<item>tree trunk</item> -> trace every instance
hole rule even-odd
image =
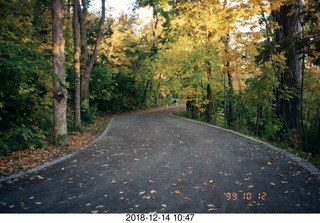
[[[81,57],[82,63],[81,74],[81,101],[84,101],[85,99],[85,86],[84,82],[88,82],[85,79],[84,75],[87,64],[88,58],[89,53],[87,43],[87,26],[86,22],[87,16],[87,7],[86,2],[85,0],[81,0],[82,4],[82,11],[80,6],[78,12],[79,19],[80,23],[80,29],[81,49]]]
[[[157,29],[159,20],[159,16],[158,16],[157,12],[154,12],[154,17],[153,15],[154,21],[154,23],[152,25],[152,38],[153,42],[151,51],[155,54],[153,55],[157,54],[158,49],[157,46],[156,37],[157,33]]]
[[[213,100],[211,87],[209,83],[207,85],[207,98],[208,102],[207,107],[207,122],[211,123],[212,122],[213,110]]]
[[[258,136],[259,136],[260,132],[260,122],[262,115],[262,106],[258,106],[257,111],[257,117],[256,122],[255,135]]]
[[[146,84],[143,95],[141,100],[141,104],[145,106],[146,106],[147,100],[147,96],[148,92],[152,87],[152,80],[150,79],[148,79],[146,83]]]
[[[283,122],[284,128],[287,133],[293,132],[297,132],[300,138],[301,136],[302,127],[301,118],[301,110],[300,112],[301,104],[302,79],[303,65],[303,58],[302,51],[298,48],[297,43],[301,40],[302,34],[302,26],[299,19],[299,15],[302,9],[302,4],[301,0],[295,0],[295,3],[286,2],[288,3],[280,7],[280,9],[272,13],[275,20],[281,28],[276,30],[275,35],[275,43],[281,46],[280,47],[279,52],[285,52],[286,62],[286,69],[279,74],[280,85],[276,92],[276,112]]]
[[[65,84],[65,54],[64,50],[65,44],[63,29],[64,11],[64,0],[52,0],[52,24],[53,46],[53,88],[54,110],[54,139],[55,143],[60,145],[64,147],[68,145],[67,134],[67,119],[66,115],[67,111],[67,90]]]
[[[74,0],[73,21],[73,30],[74,50],[74,71],[75,75],[74,92],[74,104],[75,102],[74,111],[74,124],[77,128],[81,126],[81,100],[80,93],[81,95],[80,78],[81,80],[80,71],[80,53],[81,53],[79,41],[79,22],[78,11],[80,7],[80,5],[79,0]]]
[[[207,60],[206,63],[207,77],[208,81],[207,88],[207,97],[206,99],[208,100],[207,109],[207,122],[211,123],[212,122],[213,110],[213,99],[212,92],[210,84],[210,81],[212,77],[212,68],[211,64],[209,60]],[[212,35],[210,31],[207,31],[207,37],[206,50],[209,57],[210,54],[210,39]]]
[[[230,62],[228,62],[227,61],[226,66],[228,70],[227,74],[228,82],[227,99],[228,100],[227,107],[228,105],[227,112],[227,122],[229,126],[233,126],[235,124],[234,121],[234,114],[233,99],[234,90],[233,83],[233,78],[232,74],[229,70],[230,66]]]
[[[101,0],[102,4],[101,9],[102,7],[102,13],[101,18],[99,23],[98,32],[96,38],[96,40],[93,52],[89,60],[87,51],[87,58],[83,61],[87,61],[84,65],[84,71],[82,75],[81,84],[81,97],[82,101],[87,101],[88,104],[89,102],[90,92],[89,85],[91,77],[91,72],[94,64],[96,60],[99,48],[100,45],[102,40],[103,34],[103,30],[105,19],[105,0]],[[86,31],[86,27],[82,28]],[[84,48],[85,46],[87,44],[84,44]],[[86,41],[86,38],[85,40],[82,41]]]
[[[154,102],[156,106],[158,104],[158,100],[160,95],[161,85],[162,74],[160,74],[159,77],[158,82],[159,80],[158,85],[156,90],[155,101]]]
[[[234,91],[233,81],[233,77],[231,72],[231,68],[229,59],[228,58],[224,65],[224,72],[226,73],[224,77],[225,78],[224,81],[225,87],[224,85],[225,95],[225,117],[227,125],[230,126],[234,125],[234,112],[233,103],[232,99]],[[224,50],[226,55],[229,54],[229,47],[230,37],[229,32],[225,35]]]

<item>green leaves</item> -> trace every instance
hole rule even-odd
[[[51,92],[52,85],[50,73],[51,69],[50,61],[51,57],[47,50],[49,46],[46,44],[51,41],[44,42],[47,36],[43,33],[39,34],[34,25],[35,15],[33,10],[38,1],[20,3],[16,1],[1,1],[0,50],[0,108],[0,154],[2,155],[15,150],[27,148],[43,147],[47,146],[46,137],[51,126]],[[42,2],[37,8],[38,16],[43,13],[42,9],[46,7]]]

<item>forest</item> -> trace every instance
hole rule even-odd
[[[124,12],[117,17],[109,15],[105,0],[101,0],[101,12],[93,13],[90,9],[92,2],[87,0],[0,0],[0,157],[16,151],[46,148],[50,143],[64,147],[68,146],[68,132],[73,131],[84,131],[83,123],[94,122],[99,113],[118,113],[160,106],[171,106],[174,101],[187,106],[184,116],[242,132],[296,151],[302,151],[314,156],[320,156],[320,2],[316,0],[135,0],[135,10],[146,7],[152,11],[152,17],[146,21],[138,13],[128,14]]]

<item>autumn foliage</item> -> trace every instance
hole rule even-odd
[[[187,116],[230,128],[268,140],[284,143],[288,147],[314,154],[320,154],[320,127],[319,55],[320,49],[319,5],[316,1],[276,0],[221,1],[217,0],[194,1],[136,0],[136,8],[149,7],[151,12],[149,20],[143,21],[138,14],[122,14],[115,18],[108,16],[102,24],[100,16],[88,11],[86,17],[86,36],[86,50],[94,53],[98,31],[101,30],[103,35],[89,79],[90,94],[81,104],[81,119],[83,123],[94,122],[98,111],[116,113],[162,105],[169,105],[175,101],[188,104]],[[5,155],[15,151],[38,148],[47,148],[52,151],[53,125],[53,107],[52,38],[52,26],[50,0],[22,1],[0,1],[0,154]],[[67,124],[69,132],[84,129],[74,122],[75,100],[78,96],[79,70],[74,71],[74,46],[80,48],[74,41],[82,41],[73,37],[73,4],[65,4],[64,9],[65,62],[66,78],[65,83],[56,82],[63,85],[67,92]],[[293,64],[301,64],[293,75],[300,80],[296,82],[288,77]],[[299,29],[294,31],[292,36],[284,36],[282,30],[292,30],[298,23]],[[88,1],[81,1],[77,13],[86,11],[83,4]],[[84,52],[82,48],[79,64],[84,67]],[[294,107],[294,113],[287,109]],[[290,24],[293,19],[297,24]],[[292,63],[294,57],[297,63]]]

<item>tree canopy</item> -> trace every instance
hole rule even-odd
[[[152,9],[152,19],[142,22],[137,13],[129,14],[123,13],[115,18],[103,12],[104,0],[101,15],[90,12],[90,1],[69,0],[64,2],[64,16],[63,27],[65,40],[64,53],[65,83],[53,70],[52,46],[54,42],[52,24],[56,23],[50,16],[53,9],[49,0],[22,1],[14,0],[0,0],[0,154],[3,155],[16,150],[44,147],[53,140],[54,132],[53,114],[57,111],[52,101],[55,97],[54,82],[66,91],[66,122],[69,130],[79,130],[82,122],[92,122],[98,112],[116,113],[157,106],[170,105],[175,101],[186,104],[188,116],[275,142],[282,142],[288,147],[316,154],[320,154],[320,67],[320,4],[314,0],[231,0],[174,0],[136,0],[136,8],[148,7]]]

